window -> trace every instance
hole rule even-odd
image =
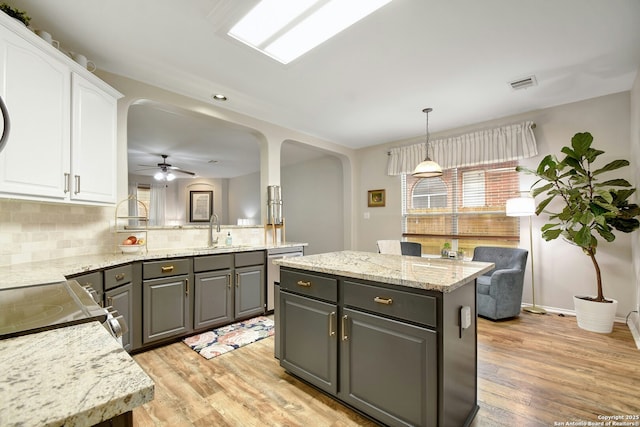
[[[439,255],[445,242],[451,243],[453,247],[465,252],[465,256],[470,257],[475,247],[483,245],[517,247],[519,239],[519,218],[505,216],[505,205],[508,198],[519,196],[519,177],[515,169],[517,161],[462,168],[446,169],[441,177],[433,178],[415,178],[409,174],[402,175],[403,201],[403,233],[409,240],[422,243],[424,254]]]

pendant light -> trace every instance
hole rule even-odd
[[[429,158],[429,129],[428,114],[434,110],[431,108],[426,108],[422,110],[426,115],[426,156],[425,160],[418,164],[411,176],[419,178],[437,177],[442,175],[442,169],[440,165]]]

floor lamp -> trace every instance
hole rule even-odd
[[[531,197],[519,197],[517,198],[508,199],[506,203],[506,215],[512,217],[522,217],[527,216],[529,220],[530,248],[531,269],[532,289],[532,305],[523,308],[524,311],[537,314],[546,314],[546,310],[536,306],[535,299],[534,274],[534,261],[533,246],[532,223],[531,217],[535,214],[535,200]]]

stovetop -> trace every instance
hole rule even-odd
[[[0,340],[13,337],[96,320],[102,322],[106,320],[107,314],[76,281],[70,280],[64,282],[12,289],[0,290]]]

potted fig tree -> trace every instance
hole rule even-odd
[[[614,230],[629,233],[639,228],[640,223],[636,217],[640,215],[640,209],[637,204],[629,202],[629,198],[636,190],[627,180],[620,178],[601,180],[603,175],[630,165],[628,160],[614,160],[597,169],[594,162],[605,152],[592,147],[593,136],[588,132],[574,134],[570,146],[565,146],[560,151],[566,156],[561,160],[550,154],[542,159],[536,170],[532,170],[519,166],[517,170],[535,175],[539,178],[532,186],[532,196],[545,195],[536,207],[536,215],[544,213],[549,215],[549,222],[541,228],[542,236],[547,242],[560,237],[581,249],[590,259],[595,270],[596,288],[596,295],[588,296],[574,296],[578,326],[587,330],[604,333],[611,332],[618,302],[604,297],[601,270],[596,258],[598,241],[613,242],[616,237]]]

